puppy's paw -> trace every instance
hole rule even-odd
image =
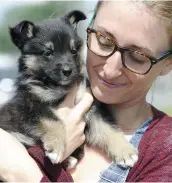
[[[130,143],[126,142],[124,144],[124,141],[121,145],[120,143],[119,146],[116,146],[117,150],[115,150],[115,160],[117,164],[125,168],[128,167],[133,167],[136,162],[137,162],[138,158],[138,153],[137,151]]]
[[[46,119],[42,119],[41,121],[44,132],[44,133],[41,138],[41,139],[43,143],[43,148],[44,146],[46,157],[47,155],[52,162],[53,163],[58,163],[62,161],[63,156],[65,149],[65,131],[64,126],[61,122],[57,121],[51,121]]]
[[[138,158],[138,156],[136,155],[132,155],[130,158],[125,160],[124,158],[122,161],[118,161],[117,164],[125,168],[126,167],[133,167],[136,162],[137,162]]]
[[[75,168],[78,162],[79,161],[75,158],[76,157],[70,156],[63,162],[66,168],[70,169]]]
[[[125,167],[133,167],[136,162],[137,162],[138,158],[138,153],[137,151],[132,144],[129,143],[125,138],[122,132],[118,131],[120,132],[116,132],[110,133],[112,134],[107,137],[109,137],[107,142],[108,142],[106,151],[109,155],[117,164],[122,166]]]
[[[63,157],[63,154],[54,152],[49,152],[45,151],[46,156],[48,157],[53,164],[57,164],[61,162]]]
[[[63,156],[65,149],[65,143],[62,142],[65,142],[61,139],[56,137],[57,138],[46,138],[46,136],[44,136],[43,144],[44,146],[46,156],[49,157],[49,158],[53,164],[56,164],[61,162],[63,158]]]

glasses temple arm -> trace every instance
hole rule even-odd
[[[172,55],[172,50],[169,51],[157,58],[157,60],[161,60],[164,59],[170,55]]]

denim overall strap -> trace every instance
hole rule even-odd
[[[118,165],[114,162],[112,162],[110,166],[104,171],[100,173],[100,178],[99,182],[125,182],[129,172],[130,168],[131,167],[127,167],[125,168],[119,165]],[[149,125],[152,119],[152,118],[148,120],[147,120],[141,128],[137,130],[133,136],[132,137],[130,141],[130,142],[137,150],[140,141],[142,137],[144,132],[145,132]]]

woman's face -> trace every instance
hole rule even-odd
[[[115,40],[116,43],[122,47],[133,48],[139,51],[150,55],[156,57],[169,50],[168,36],[164,27],[161,21],[152,14],[146,6],[140,3],[133,2],[129,1],[114,1],[110,2],[104,2],[102,6],[99,10],[95,20],[93,28],[99,31],[103,34]],[[147,75],[142,75],[136,74],[130,71],[122,65],[121,57],[121,53],[117,51],[110,57],[106,59],[99,57],[88,50],[87,57],[87,67],[89,75],[91,86],[92,91],[95,97],[99,100],[105,103],[110,104],[118,104],[127,106],[132,105],[144,99],[147,93],[153,82],[157,77],[157,76],[166,74],[169,70],[170,64],[172,62],[166,60],[154,65]]]

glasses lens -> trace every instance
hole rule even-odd
[[[97,55],[102,56],[107,56],[111,54],[113,52],[114,48],[114,43],[113,45],[112,41],[98,33],[90,33],[88,36],[88,46],[91,51]]]
[[[126,67],[132,71],[140,74],[144,74],[145,73],[150,69],[151,65],[151,60],[147,57],[138,53],[139,52],[135,52],[125,51],[123,56],[123,60]]]

